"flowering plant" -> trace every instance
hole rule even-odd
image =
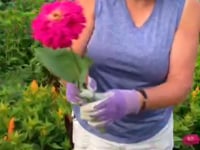
[[[191,146],[196,145],[200,143],[200,137],[196,134],[190,134],[183,137],[183,144],[189,146]]]
[[[35,51],[36,55],[41,63],[51,72],[62,79],[67,80],[65,81],[72,82],[78,84],[78,88],[84,88],[83,84],[84,85],[88,70],[92,63],[92,62],[89,58],[84,56],[82,57],[74,53],[73,49],[71,48],[72,44],[72,41],[78,39],[80,34],[85,26],[86,20],[83,14],[82,7],[76,3],[71,1],[67,1],[63,0],[64,1],[57,1],[49,3],[44,4],[41,8],[39,15],[33,20],[32,25],[33,37],[36,41],[40,42],[43,46],[42,48],[37,48]]]
[[[49,85],[44,87],[35,80],[33,80],[30,85],[24,84],[23,80],[13,81],[15,80],[9,77],[5,84],[0,84],[0,96],[1,94],[0,103],[0,143],[0,150],[65,150],[72,150],[72,145],[70,137],[70,132],[71,132],[69,116],[71,116],[71,109],[70,105],[66,102],[65,93],[62,88],[57,92],[56,87]]]

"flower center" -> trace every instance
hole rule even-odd
[[[60,21],[63,17],[62,12],[60,10],[56,10],[54,11],[50,14],[48,15],[48,19],[51,21]]]

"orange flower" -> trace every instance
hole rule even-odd
[[[9,122],[8,134],[12,134],[14,132],[15,124],[15,119],[16,118],[12,117]]]
[[[15,126],[15,119],[16,118],[12,117],[9,122],[7,134],[8,135],[4,137],[4,141],[5,140],[9,141],[11,136],[14,132]]]
[[[197,96],[197,92],[195,91],[196,90],[192,91],[192,99],[196,97]]]
[[[61,117],[62,119],[64,112],[63,114],[63,110],[60,108],[59,108],[57,113],[60,119]]]
[[[195,90],[196,92],[200,92],[199,86],[197,86]]]
[[[59,94],[58,90],[54,85],[51,89],[52,99],[55,99],[58,95]]]
[[[38,84],[36,80],[33,80],[31,83],[30,88],[31,86],[31,90],[34,94],[35,93],[37,92],[39,87],[38,88]]]
[[[57,93],[57,91],[54,85],[51,89],[51,93],[56,95]]]
[[[3,139],[6,141],[8,140],[8,137],[6,136],[5,135]]]
[[[196,98],[196,97],[200,91],[199,87],[198,86],[195,88],[196,89],[192,91],[192,99]]]

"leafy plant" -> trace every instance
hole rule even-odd
[[[196,150],[200,149],[200,146],[188,147],[183,145],[182,140],[183,136],[187,135],[188,134],[196,134],[200,135],[200,89],[199,91],[200,85],[200,58],[198,55],[198,57],[195,70],[194,81],[193,89],[190,94],[186,101],[182,104],[178,106],[175,108],[174,117],[175,121],[174,123],[174,127],[175,137],[174,135],[175,141],[175,148],[182,150],[196,149]]]
[[[9,0],[7,1],[0,1],[0,58],[0,72],[4,73],[12,71],[13,72],[17,71],[24,72],[24,81],[30,82],[31,80],[36,79],[44,84],[49,84],[54,83],[58,85],[58,78],[54,76],[41,65],[36,58],[33,53],[33,49],[41,46],[34,42],[31,36],[30,23],[31,25],[32,20],[36,15],[39,10],[39,8],[46,0],[39,0],[35,1],[29,0]]]
[[[38,86],[37,82],[33,81],[31,85],[27,88],[20,88],[23,90],[18,91],[21,96],[14,100],[10,102],[11,95],[7,94],[5,95],[6,90],[11,90],[7,88],[0,91],[0,95],[4,95],[3,96],[0,101],[0,125],[1,123],[0,132],[0,149],[13,150],[54,150],[58,149],[63,150],[67,150],[71,148],[69,137],[67,133],[71,131],[66,132],[64,119],[65,120],[66,115],[70,115],[71,110],[69,105],[67,104],[63,91],[58,92],[55,87],[45,86]],[[12,122],[13,130],[9,130],[10,126],[9,123],[12,118],[13,124]]]

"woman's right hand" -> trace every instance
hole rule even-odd
[[[67,82],[66,89],[66,95],[67,101],[73,104],[80,104],[82,100],[81,100],[80,96],[79,98],[80,91],[76,85],[72,83]]]
[[[81,92],[80,89],[73,83],[67,82],[66,89],[66,95],[67,101],[73,104],[80,105],[86,103],[87,103],[87,99],[89,99],[93,98],[94,92],[96,91],[97,87],[96,81],[92,78],[88,76],[87,79],[87,83],[86,87],[88,88],[84,89],[81,89]]]

